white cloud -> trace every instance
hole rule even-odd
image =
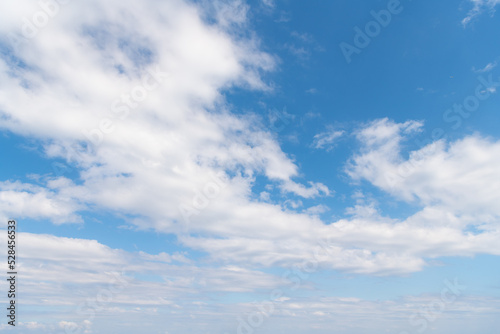
[[[28,329],[45,329],[47,326],[44,324],[43,324],[36,322],[29,322],[25,323],[19,322],[20,327],[21,326],[25,326]]]
[[[372,122],[358,133],[358,138],[363,145],[361,153],[354,156],[346,171],[355,180],[364,179],[401,200],[422,207],[420,211],[401,222],[386,228],[387,235],[400,240],[407,240],[407,251],[433,257],[455,254],[470,255],[477,253],[499,254],[500,250],[493,241],[500,235],[498,225],[500,214],[497,203],[500,199],[496,190],[499,186],[500,143],[476,135],[448,143],[443,140],[435,142],[409,153],[409,157],[404,159],[402,143],[409,133],[419,130],[421,123],[412,121],[404,123],[397,123],[384,119]],[[372,210],[372,219],[379,214]],[[421,241],[409,240],[422,237]],[[378,218],[391,224],[388,219]],[[392,241],[385,240],[389,246]],[[372,228],[380,228],[375,224]]]
[[[477,135],[468,136],[460,140],[448,143],[443,140],[437,141],[409,153],[409,158],[405,159],[402,155],[402,142],[411,129],[418,130],[421,124],[413,122],[397,123],[384,119],[372,123],[358,134],[358,138],[364,145],[362,153],[354,156],[348,172],[354,179],[364,178],[386,191],[406,201],[416,201],[423,205],[441,205],[457,213],[464,214],[477,214],[481,212],[494,215],[500,215],[500,211],[495,203],[500,199],[495,191],[500,185],[496,180],[500,179],[499,169],[495,167],[500,166],[500,143]]]
[[[218,27],[221,27],[225,29],[234,29],[240,27],[245,27],[247,22],[247,17],[249,6],[244,2],[240,0],[232,1],[219,0],[217,1],[201,1],[204,10],[200,14],[204,15],[208,15],[216,21]]]
[[[500,0],[469,0],[473,3],[473,7],[469,12],[466,17],[462,20],[462,24],[465,26],[469,23],[470,23],[472,19],[479,15],[485,10],[489,10],[492,12],[496,11],[495,10],[495,6],[499,4],[500,4]]]
[[[306,198],[311,198],[319,196],[323,194],[327,196],[331,193],[327,186],[321,183],[316,183],[310,182],[310,187],[308,188],[301,184],[289,181],[284,183],[281,187],[282,190],[293,193],[299,196]]]
[[[365,300],[353,297],[340,297],[324,296],[311,298],[303,297],[280,297],[271,304],[269,299],[255,302],[240,302],[228,304],[195,302],[187,309],[188,305],[181,309],[176,310],[167,306],[155,308],[140,308],[140,310],[120,309],[109,310],[106,314],[112,316],[117,321],[108,321],[109,327],[118,328],[124,333],[133,333],[145,327],[140,320],[147,317],[149,326],[153,324],[162,327],[158,332],[165,333],[165,326],[169,332],[184,332],[195,329],[226,333],[238,332],[238,328],[244,321],[248,324],[261,324],[257,326],[249,326],[250,330],[259,331],[266,334],[275,332],[281,329],[294,334],[305,332],[311,328],[322,333],[327,332],[334,326],[339,334],[362,333],[369,331],[382,332],[389,329],[393,332],[415,332],[422,329],[424,322],[428,330],[433,329],[445,333],[455,326],[466,327],[472,326],[486,332],[499,321],[484,321],[484,314],[496,314],[499,306],[498,298],[469,295],[460,295],[453,302],[445,303],[442,310],[440,302],[442,298],[438,290],[432,293],[417,295],[409,295],[393,300]],[[40,333],[56,333],[60,326],[45,325],[47,330],[38,329]],[[247,320],[258,318],[256,314],[263,310],[270,315],[261,322]],[[71,322],[84,328],[85,322],[77,320],[66,320],[67,324]],[[151,310],[149,314],[141,310]],[[91,324],[97,326],[97,320]],[[284,321],[274,321],[279,318]]]
[[[321,214],[330,210],[329,209],[326,205],[321,204],[319,205],[313,206],[306,209],[305,212],[309,214],[316,215]]]
[[[255,174],[264,174],[272,182],[282,184],[283,191],[310,197],[329,190],[324,185],[312,183],[311,189],[292,180],[299,175],[298,169],[270,133],[260,130],[254,120],[232,115],[226,107],[220,91],[233,85],[266,90],[269,86],[260,79],[260,72],[272,70],[275,62],[273,57],[258,50],[258,41],[253,37],[246,38],[229,32],[227,26],[232,24],[245,25],[246,6],[240,2],[204,4],[202,8],[179,1],[157,4],[139,4],[115,1],[104,3],[90,1],[83,8],[75,2],[64,6],[48,25],[39,31],[36,37],[25,41],[12,55],[22,60],[28,66],[13,68],[4,57],[0,62],[1,89],[5,92],[0,98],[3,116],[0,122],[2,128],[21,135],[42,140],[48,157],[60,157],[77,166],[82,183],[61,185],[57,191],[70,200],[144,218],[134,222],[165,231],[176,231],[175,221],[183,221],[178,208],[184,203],[191,203],[196,194],[213,181],[212,176],[222,171],[233,175],[219,201],[246,200]],[[37,8],[35,3],[25,8],[18,8],[18,18],[29,17]],[[6,31],[16,31],[18,21],[8,18],[2,28]],[[199,18],[205,14],[214,17],[216,22],[210,25]],[[143,101],[140,93],[147,86],[154,86]]]
[[[262,266],[286,266],[313,260],[322,267],[368,274],[399,274],[421,270],[426,264],[426,258],[452,254],[498,253],[493,222],[498,211],[492,207],[498,200],[493,189],[497,175],[488,166],[496,166],[497,144],[480,138],[469,138],[453,144],[454,149],[440,148],[428,157],[414,175],[405,179],[406,186],[392,190],[384,174],[396,170],[404,161],[400,154],[402,136],[419,130],[422,124],[411,120],[400,125],[383,119],[360,131],[357,136],[365,145],[361,154],[354,157],[350,175],[357,180],[364,178],[394,195],[409,201],[415,199],[428,208],[406,220],[397,220],[381,215],[375,207],[359,205],[347,211],[349,218],[326,224],[310,212],[299,213],[279,205],[255,200],[252,191],[257,176],[265,176],[265,183],[281,190],[284,197],[291,195],[312,198],[334,193],[325,184],[307,180],[299,184],[300,170],[271,133],[261,129],[255,119],[232,114],[221,93],[224,89],[238,85],[253,89],[268,90],[271,85],[264,82],[262,73],[274,69],[275,57],[260,51],[258,39],[232,34],[228,26],[242,26],[245,9],[236,4],[220,4],[208,10],[216,22],[203,21],[205,8],[179,1],[157,2],[90,1],[83,4],[73,2],[64,6],[51,22],[0,62],[0,94],[1,127],[16,134],[42,141],[47,157],[64,159],[78,170],[79,178],[73,182],[62,177],[46,179],[44,187],[15,183],[14,201],[4,208],[11,216],[42,217],[58,222],[77,221],[77,211],[90,207],[121,214],[139,228],[180,234],[180,241],[191,248],[205,251],[211,260],[224,266],[233,266],[237,263]],[[34,2],[27,6],[17,6],[14,11],[0,10],[2,35],[19,28],[16,18],[31,17],[38,4]],[[78,258],[78,251],[87,246],[99,255],[105,252],[117,263],[124,264],[125,254],[83,241],[67,258]],[[171,265],[168,261],[182,261],[182,256],[160,254],[146,258]],[[317,138],[319,147],[329,145],[341,134],[333,132]],[[476,235],[464,232],[470,221],[487,232]],[[104,280],[102,276],[89,274],[78,277],[79,282]],[[439,174],[440,156],[453,177]],[[485,194],[484,198],[465,202],[467,193]],[[9,61],[17,56],[26,66],[15,67]],[[478,211],[488,210],[480,217],[485,226],[477,224]],[[1,191],[8,191],[14,185],[3,182]],[[142,100],[143,87],[154,85]],[[18,203],[22,201],[34,204],[29,208]],[[88,143],[88,130],[96,145]],[[64,269],[50,263],[56,273]],[[428,173],[430,182],[419,182]],[[327,239],[327,246],[319,246],[323,238]],[[315,249],[324,254],[316,259]],[[465,204],[458,210],[452,204]],[[458,154],[461,147],[467,154]]]
[[[473,68],[473,71],[477,73],[486,73],[491,71],[498,65],[497,61],[496,61],[488,63],[485,67],[478,69]]]
[[[303,42],[310,43],[314,41],[314,39],[310,34],[306,33],[300,33],[296,31],[292,31],[291,36]]]
[[[311,56],[311,52],[307,49],[303,47],[294,45],[295,44],[290,44],[286,43],[283,47],[289,51],[289,52],[300,60],[302,61],[307,60]]]
[[[179,258],[177,254],[160,253],[156,255],[143,252],[133,253],[110,248],[94,240],[67,238],[27,233],[20,233],[18,237],[23,246],[23,261],[18,265],[23,274],[23,294],[30,297],[23,300],[25,305],[63,305],[76,308],[82,302],[97,295],[101,290],[109,290],[112,295],[103,307],[107,308],[119,305],[173,305],[172,299],[180,303],[183,299],[206,298],[200,294],[214,292],[251,292],[260,289],[273,289],[283,282],[280,278],[261,272],[233,265],[229,266],[209,266],[197,267],[185,258]],[[144,278],[145,275],[156,279]],[[5,247],[5,240],[0,243]]]
[[[89,320],[85,320],[80,324],[78,324],[74,322],[68,321],[60,321],[58,325],[60,329],[64,330],[67,332],[71,332],[80,331],[83,333],[92,333],[91,328],[92,324]]]
[[[100,315],[113,320],[107,324],[116,328],[123,322],[127,327],[121,331],[128,334],[144,324],[138,320],[148,318],[148,325],[161,325],[164,331],[166,319],[180,327],[167,327],[170,332],[174,330],[181,332],[201,321],[205,329],[224,324],[224,331],[235,332],[238,317],[246,317],[263,305],[270,311],[270,301],[274,307],[272,316],[287,319],[280,326],[296,322],[293,326],[309,326],[313,324],[326,328],[333,323],[339,326],[352,327],[353,323],[362,323],[374,327],[387,328],[388,323],[401,330],[413,327],[407,322],[410,315],[422,316],[422,309],[441,298],[440,289],[435,293],[402,296],[396,299],[372,301],[353,296],[328,296],[300,297],[295,294],[296,286],[309,287],[307,279],[299,279],[295,274],[276,276],[232,265],[213,267],[208,263],[201,267],[185,264],[160,263],[148,253],[132,253],[110,248],[92,240],[74,239],[25,233],[21,233],[18,239],[23,241],[23,279],[20,288],[23,292],[23,313],[25,318],[31,318],[41,306],[45,311],[43,321],[20,323],[20,328],[42,333],[58,333],[68,327],[90,332],[94,327],[104,330]],[[469,314],[467,321],[481,321],[470,316],[479,308],[484,312],[495,312],[498,308],[499,299],[472,295],[468,293],[459,295],[452,303],[446,304],[445,319],[458,322],[464,314]],[[228,303],[214,299],[214,293],[243,292],[263,292],[256,302],[254,294],[250,299]],[[279,289],[282,293],[273,299],[271,293]],[[272,331],[273,325],[270,321],[265,330]],[[0,288],[6,288],[6,282],[0,282]],[[248,251],[256,250],[250,242]],[[353,256],[346,261],[355,261],[357,257]],[[5,246],[5,240],[0,240],[0,246]],[[459,285],[465,284],[459,279]]]
[[[88,1],[84,3],[71,2],[59,8],[59,13],[33,37],[14,47],[11,32],[21,33],[22,17],[31,18],[40,9],[37,1],[0,5],[0,34],[9,51],[0,58],[0,128],[43,143],[47,157],[64,159],[79,172],[77,180],[55,177],[41,179],[44,186],[6,181],[0,183],[1,214],[17,217],[42,218],[58,223],[81,221],[77,213],[91,207],[125,215],[131,225],[166,233],[179,233],[179,243],[207,254],[195,261],[186,253],[135,253],[109,247],[96,241],[25,233],[18,234],[22,247],[23,294],[25,306],[64,308],[64,314],[48,312],[43,316],[57,327],[28,322],[25,327],[53,333],[59,327],[75,326],[90,331],[93,324],[82,315],[71,311],[116,283],[129,286],[113,296],[100,310],[138,324],[159,310],[179,321],[185,313],[202,320],[222,314],[239,315],[249,304],[215,305],[210,294],[267,291],[284,284],[281,278],[252,268],[308,266],[375,275],[404,274],[423,269],[429,258],[451,255],[500,254],[498,220],[499,143],[474,135],[452,143],[439,142],[411,153],[407,160],[401,152],[405,136],[419,131],[423,124],[414,120],[399,124],[386,119],[374,122],[356,134],[364,148],[354,157],[347,173],[356,181],[366,180],[402,200],[416,204],[422,209],[404,220],[384,216],[374,204],[361,202],[346,210],[347,218],[324,222],[317,216],[327,208],[319,204],[299,213],[301,201],[295,198],[278,204],[266,203],[272,196],[263,191],[259,202],[252,192],[257,176],[265,176],[266,189],[280,189],[284,198],[289,195],[311,198],[334,193],[323,183],[305,180],[299,184],[300,169],[271,133],[261,129],[257,120],[232,114],[221,92],[235,86],[267,91],[273,86],[262,78],[275,67],[276,58],[259,50],[259,42],[252,33],[244,34],[248,8],[240,1],[195,4],[178,1]],[[287,303],[279,314],[300,316],[290,319],[308,319],[312,313],[324,317],[377,314],[381,304],[338,298],[309,301],[280,298]],[[317,135],[315,145],[322,149],[331,146],[343,133],[334,131]],[[397,173],[408,164],[413,169],[402,177]],[[308,55],[303,49],[291,47],[299,55]],[[393,302],[381,305],[392,311]],[[186,226],[193,235],[181,234]],[[386,175],[396,174],[396,182]]]
[[[83,208],[78,202],[71,198],[67,198],[63,193],[53,189],[48,189],[30,184],[24,184],[17,181],[13,182],[0,182],[0,216],[4,222],[8,218],[19,218],[48,219],[57,224],[66,223],[78,223],[83,221],[75,212]]]
[[[274,1],[275,0],[262,0],[262,4],[266,6],[267,7],[272,8],[274,9],[276,5]]]
[[[329,129],[331,130],[318,134],[314,135],[313,147],[317,149],[325,149],[328,151],[332,149],[336,141],[345,134],[345,131],[341,130],[337,130]]]

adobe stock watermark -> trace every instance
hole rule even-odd
[[[486,79],[482,76],[478,76],[477,79],[479,83],[476,87],[474,93],[464,98],[463,103],[455,103],[451,108],[446,110],[443,114],[443,120],[447,123],[454,123],[451,127],[455,130],[462,126],[463,120],[464,120],[470,117],[473,112],[477,111],[480,106],[481,102],[487,100],[496,90],[500,85],[500,76],[498,77],[496,83],[493,79],[493,75],[491,73]]]
[[[86,318],[81,324],[89,324],[96,316],[100,312],[104,309],[106,305],[112,302],[116,296],[122,292],[131,282],[125,278],[124,272],[118,273],[114,272],[110,273],[113,277],[112,282],[108,284],[108,287],[100,289],[94,297],[89,298],[78,306],[76,313],[81,316],[86,316]],[[64,325],[64,334],[80,334],[85,331],[86,326],[82,326],[72,322],[66,322]]]
[[[279,111],[275,109],[270,110],[268,113],[269,122],[270,124],[269,129],[274,132],[278,133],[282,131],[288,126],[292,123],[291,122],[294,118],[294,116],[286,112],[287,107],[283,107],[283,111]]]
[[[410,326],[415,327],[415,333],[422,333],[429,327],[429,323],[436,321],[440,315],[454,303],[456,302],[457,298],[461,296],[466,287],[465,285],[460,285],[456,277],[453,282],[446,280],[444,282],[445,287],[441,291],[440,297],[433,300],[409,317],[409,322]],[[407,331],[403,331],[399,334],[411,334]]]
[[[473,94],[466,96],[461,103],[456,103],[451,107],[444,111],[442,118],[446,123],[450,123],[451,129],[456,130],[460,128],[465,120],[472,116],[479,108],[482,102],[490,98],[500,86],[500,75],[495,82],[491,73],[486,79],[483,75],[476,77],[479,83],[476,87]],[[418,145],[419,149],[414,151],[412,159],[409,159],[399,166],[396,173],[390,172],[386,173],[386,180],[391,189],[398,185],[406,178],[410,176],[424,163],[425,157],[429,156],[435,152],[437,146],[436,142],[441,139],[445,139],[447,132],[442,128],[434,128],[431,132],[430,137],[422,141],[418,140],[413,141]],[[428,149],[423,150],[424,147]]]
[[[256,310],[247,314],[244,316],[238,316],[237,319],[238,324],[236,331],[237,334],[252,334],[256,328],[258,328],[262,326],[267,318],[268,318],[274,313],[275,309],[275,304],[279,302],[283,295],[283,291],[280,289],[276,289],[271,292],[270,300],[259,303],[255,305]],[[224,334],[230,334],[225,332]]]
[[[29,17],[23,17],[21,26],[20,27],[21,34],[9,33],[7,37],[16,52],[19,51],[19,46],[36,37],[43,28],[47,26],[52,19],[60,12],[61,6],[68,4],[72,0],[39,0],[38,5],[39,9]]]
[[[373,19],[365,24],[363,28],[356,26],[353,29],[355,33],[353,39],[352,44],[345,42],[341,42],[339,46],[344,57],[348,65],[352,62],[352,56],[355,54],[360,54],[362,50],[369,46],[373,39],[377,37],[382,31],[385,28],[391,23],[393,16],[400,14],[404,8],[399,0],[389,0],[387,4],[386,8],[378,11],[373,10],[369,12]],[[406,0],[411,1],[413,0]]]

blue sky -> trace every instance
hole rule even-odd
[[[426,1],[397,0],[321,1],[197,1],[171,0],[70,2],[47,0],[0,5],[0,215],[4,231],[8,219],[17,219],[20,232],[19,333],[283,333],[441,333],[497,333],[500,308],[500,209],[499,64],[500,60],[498,0]],[[3,322],[0,332],[13,330]]]

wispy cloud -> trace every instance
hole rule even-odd
[[[26,332],[55,333],[69,327],[84,332],[200,332],[230,332],[254,306],[251,301],[273,289],[284,289],[295,282],[285,274],[313,266],[347,280],[357,276],[400,276],[424,270],[442,256],[500,255],[499,235],[500,141],[477,134],[458,139],[430,141],[425,147],[408,150],[405,141],[423,131],[424,122],[415,120],[397,122],[386,118],[368,121],[348,135],[338,127],[324,127],[328,117],[311,111],[300,117],[300,111],[321,110],[322,106],[298,104],[292,95],[290,112],[273,110],[273,84],[267,76],[279,67],[280,58],[264,50],[248,18],[255,14],[244,1],[105,1],[68,2],[32,39],[23,36],[23,18],[33,18],[44,2],[0,3],[0,68],[0,128],[5,132],[34,143],[41,160],[56,161],[72,168],[72,175],[54,173],[0,182],[0,220],[15,217],[44,225],[52,222],[61,234],[83,228],[85,237],[65,237],[45,234],[19,233],[22,247],[23,299],[32,320],[19,324]],[[359,331],[387,330],[387,319],[406,326],[408,314],[433,301],[435,296],[406,294],[397,299],[371,301],[348,291],[331,289],[329,297],[314,295],[323,289],[305,281],[310,295],[276,297],[276,313],[291,334],[316,329],[327,332],[333,323],[342,325],[341,333],[351,334],[348,329],[364,320]],[[285,23],[281,52],[306,60],[317,48],[312,36],[292,30]],[[261,114],[233,105],[226,92],[243,89],[260,96]],[[102,212],[117,220],[117,235],[108,239],[112,247],[94,238],[108,232],[85,223]],[[303,162],[304,157],[325,155],[311,149],[329,151],[348,140],[355,140],[350,158]],[[296,91],[309,102],[326,96],[324,82],[301,81]],[[313,126],[314,121],[321,129],[304,146],[298,141],[281,145],[283,138],[304,138],[296,128]],[[468,296],[467,302],[493,313],[498,307],[498,299]],[[133,248],[138,240],[120,240],[123,232],[136,236],[151,249],[148,236],[158,234],[158,250]],[[457,321],[464,314],[475,317],[474,308],[460,300],[457,313],[444,320]],[[287,23],[292,16],[276,8],[279,4],[268,0],[260,4]],[[118,327],[91,316],[91,311],[118,319]],[[394,202],[412,208],[395,213],[382,209]],[[474,1],[477,13],[498,1]],[[117,280],[129,287],[106,296]],[[489,72],[498,64],[494,61],[477,72]],[[388,201],[375,201],[372,190]],[[387,10],[375,12],[382,21]],[[326,175],[316,174],[319,163]],[[267,118],[273,129],[262,127]],[[5,238],[0,238],[0,246],[6,248]],[[89,298],[99,306],[87,306]],[[302,151],[289,151],[294,145]],[[294,130],[280,132],[288,126]]]
[[[317,149],[325,149],[328,151],[332,149],[339,138],[341,138],[345,133],[346,132],[342,130],[338,130],[330,129],[330,130],[315,135],[314,138],[312,146]]]
[[[488,63],[485,67],[477,69],[474,66],[472,70],[476,73],[486,73],[491,71],[495,68],[496,68],[498,64],[497,61],[496,61]]]
[[[295,46],[297,45],[287,43],[284,46],[291,54],[298,58],[298,59],[303,61],[308,59],[311,55],[311,53],[309,50],[302,46]]]
[[[495,11],[495,7],[499,4],[500,4],[500,0],[469,0],[473,5],[473,7],[462,21],[462,23],[464,27],[472,21],[475,17],[479,15],[486,10],[489,10],[493,12]]]
[[[310,43],[314,42],[314,40],[313,36],[307,33],[300,33],[296,31],[291,32],[291,36],[301,41],[306,43]]]

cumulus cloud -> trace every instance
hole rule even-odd
[[[214,304],[210,294],[261,292],[281,286],[283,278],[254,268],[283,267],[313,271],[325,268],[370,275],[400,275],[422,270],[433,257],[500,253],[498,222],[500,143],[475,134],[453,142],[439,141],[406,154],[403,142],[423,129],[422,121],[398,123],[386,119],[376,120],[355,133],[362,149],[354,154],[345,171],[354,182],[368,182],[396,198],[417,208],[415,214],[398,219],[387,216],[373,203],[360,200],[339,219],[324,222],[319,216],[329,208],[323,204],[310,206],[310,199],[335,193],[326,184],[305,178],[293,157],[284,152],[273,134],[263,129],[256,118],[234,114],[222,93],[235,86],[268,92],[274,87],[265,77],[279,62],[274,56],[261,51],[259,39],[246,29],[248,8],[242,1],[191,2],[179,1],[101,1],[71,2],[54,8],[46,25],[39,22],[40,3],[35,0],[0,5],[0,129],[39,142],[47,159],[61,159],[78,173],[73,180],[57,174],[44,177],[38,185],[16,181],[0,181],[0,212],[6,217],[47,219],[57,224],[82,222],[82,213],[90,208],[120,214],[129,226],[177,235],[179,244],[202,254],[196,259],[185,253],[135,253],[109,247],[94,240],[21,233],[23,285],[27,307],[65,308],[64,312],[46,316],[53,326],[34,322],[24,324],[25,329],[51,332],[69,327],[91,331],[90,307],[71,312],[89,298],[103,298],[105,291],[117,291],[99,310],[144,324],[144,317],[161,311],[186,324],[179,310],[202,320],[221,314],[235,314],[248,309],[248,304],[238,302],[236,310]],[[282,316],[329,317],[335,312],[359,311],[357,315],[376,312],[381,304],[338,298],[307,301],[283,297]],[[315,135],[313,147],[329,150],[344,133],[334,130]],[[257,178],[280,194],[261,192],[260,199],[253,193]],[[290,48],[300,56],[305,50]],[[387,303],[382,306],[392,310],[393,304]],[[262,1],[273,8],[273,1]]]
[[[372,122],[358,132],[358,138],[363,145],[360,153],[355,155],[345,171],[355,180],[366,180],[402,201],[421,207],[421,210],[394,227],[386,229],[392,233],[403,233],[413,231],[412,236],[400,236],[400,240],[428,235],[427,241],[422,241],[421,245],[409,241],[407,251],[416,246],[423,255],[440,256],[448,254],[464,254],[483,253],[498,254],[499,250],[494,244],[494,240],[498,238],[500,230],[498,225],[500,212],[496,204],[500,199],[496,190],[500,186],[498,174],[500,143],[477,135],[468,136],[462,139],[451,142],[440,140],[408,153],[408,158],[403,158],[403,143],[407,136],[420,130],[422,123],[413,121],[402,123],[396,123],[387,119]]]
[[[210,188],[214,175],[223,175],[225,192],[219,199],[222,203],[227,199],[245,201],[255,175],[264,174],[270,182],[279,183],[284,191],[307,197],[329,192],[324,185],[312,183],[310,188],[292,180],[299,175],[298,168],[269,133],[260,129],[254,120],[236,116],[229,111],[220,93],[228,86],[238,85],[253,89],[267,90],[270,86],[260,79],[262,72],[272,70],[275,63],[274,57],[258,50],[258,39],[229,32],[228,25],[245,25],[246,5],[240,2],[224,2],[204,3],[198,6],[180,1],[140,5],[115,1],[107,3],[87,2],[84,6],[74,3],[61,6],[49,24],[36,30],[30,38],[24,36],[29,29],[18,24],[22,17],[32,18],[40,9],[35,1],[11,11],[19,22],[3,11],[5,18],[2,45],[4,52],[0,64],[1,88],[4,93],[0,98],[2,128],[20,135],[41,140],[48,158],[62,158],[79,171],[79,182],[62,185],[56,190],[71,200],[138,217],[133,223],[169,232],[178,230],[183,217],[179,209],[183,203],[192,203],[199,191]],[[214,20],[204,20],[208,16]]]
[[[399,220],[384,216],[376,207],[360,204],[348,210],[343,220],[323,222],[318,216],[322,208],[297,212],[300,208],[282,206],[288,196],[312,198],[334,194],[327,185],[304,178],[293,158],[283,151],[275,137],[254,118],[233,114],[222,93],[225,89],[236,86],[267,91],[272,86],[263,79],[276,65],[275,57],[259,50],[259,41],[251,34],[233,33],[229,26],[245,26],[246,7],[240,3],[193,4],[180,1],[138,3],[121,1],[72,3],[61,6],[50,22],[28,38],[26,28],[19,25],[23,17],[31,18],[40,9],[38,2],[33,1],[8,11],[0,11],[2,33],[0,67],[0,128],[41,142],[47,158],[63,159],[79,172],[74,181],[60,176],[49,177],[40,185],[2,182],[1,190],[11,198],[4,210],[11,216],[44,217],[57,223],[78,221],[78,212],[90,207],[118,213],[132,225],[165,233],[177,233],[184,245],[207,253],[210,259],[226,267],[239,263],[264,266],[285,266],[311,261],[322,267],[368,274],[399,274],[421,270],[426,264],[426,258],[454,254],[498,253],[496,221],[498,215],[495,171],[498,143],[477,136],[450,143],[439,142],[412,153],[406,162],[401,153],[404,137],[421,130],[422,122],[395,123],[386,119],[376,121],[356,133],[363,147],[353,158],[347,173],[355,180],[365,179],[396,197],[423,207],[416,215]],[[265,194],[260,201],[252,193],[257,176],[280,191],[284,201],[271,204]],[[406,163],[418,166],[395,187],[390,176]],[[316,145],[324,148],[332,144],[343,133],[333,131],[317,136]],[[148,259],[168,263],[175,260],[173,255],[160,254]],[[465,194],[481,194],[470,201]],[[473,225],[480,233],[468,231]]]
[[[76,212],[84,207],[75,200],[67,197],[56,189],[49,189],[35,185],[18,182],[7,182],[0,182],[0,209],[2,220],[6,222],[6,219],[15,217],[20,218],[47,219],[57,224],[68,223],[79,223],[83,221]]]
[[[366,179],[375,185],[405,201],[416,201],[423,205],[440,205],[461,214],[477,214],[481,212],[497,216],[500,212],[495,204],[500,198],[495,190],[500,186],[498,170],[495,166],[499,166],[500,142],[474,134],[450,143],[444,140],[433,142],[416,150],[409,152],[409,156],[406,160],[402,154],[402,143],[405,139],[405,135],[413,130],[418,130],[423,124],[416,122],[397,123],[384,119],[373,122],[359,132],[358,137],[364,146],[362,153],[353,157],[352,163],[348,168],[349,175],[355,179]]]

